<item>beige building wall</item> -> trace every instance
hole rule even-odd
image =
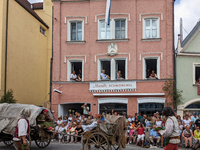
[[[38,9],[34,10],[38,15],[41,19],[42,18],[45,23],[49,26],[49,30],[47,32],[47,68],[49,71],[47,73],[47,87],[51,88],[50,87],[50,63],[52,56],[52,9],[53,5],[52,0],[43,0],[43,9]],[[47,92],[49,92],[49,89],[47,89]],[[48,98],[48,100],[50,96],[49,94]]]
[[[44,101],[49,100],[48,96],[49,94],[49,86],[47,86],[49,81],[47,77],[50,71],[48,66],[47,68],[48,63],[50,63],[50,60],[48,60],[48,29],[34,17],[26,10],[15,1],[14,0],[10,0],[9,3],[8,39],[7,72],[7,89],[13,89],[14,97],[18,100],[17,103],[23,103],[39,105],[43,105]],[[40,31],[40,26],[47,30],[47,35],[43,35]]]

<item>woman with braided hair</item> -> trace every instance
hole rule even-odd
[[[158,131],[159,134],[165,138],[167,138],[168,143],[165,147],[164,150],[178,150],[178,146],[180,142],[180,139],[179,126],[178,122],[175,116],[175,114],[171,107],[164,107],[163,112],[163,116],[165,116],[166,117],[165,130],[162,130]]]
[[[25,108],[20,112],[21,118],[18,120],[14,134],[14,136],[13,140],[16,144],[17,148],[17,150],[22,150],[21,143],[22,140],[23,145],[28,146],[28,142],[27,142],[29,135],[30,128],[29,125],[29,120],[26,118],[30,117],[31,113],[30,109],[26,108]],[[26,150],[29,150],[29,147],[27,147]]]

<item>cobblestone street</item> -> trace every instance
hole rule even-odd
[[[72,144],[61,144],[60,142],[60,144],[57,142],[53,142],[46,148],[44,149],[49,150],[81,150],[81,145],[80,143]],[[12,146],[4,146],[6,145],[2,142],[0,142],[0,150],[14,150],[14,147]],[[126,149],[122,149],[125,150],[141,150],[144,148],[136,147],[135,146],[131,144],[129,145],[128,145]],[[41,149],[37,147],[33,141],[32,143],[31,150],[38,150]],[[155,150],[161,150],[163,149],[158,149],[158,148]],[[151,150],[153,150],[152,148]]]

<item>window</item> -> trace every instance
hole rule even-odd
[[[68,41],[73,41],[71,42],[76,41],[84,41],[84,24],[83,22],[85,21],[79,20],[76,21],[74,20],[70,21],[68,23],[68,33],[67,31],[68,35]]]
[[[146,114],[148,116],[152,116],[155,112],[159,111],[157,112],[161,113],[164,107],[164,103],[141,103],[143,104],[139,104],[139,113],[140,111],[142,115]]]
[[[110,24],[111,25],[107,25],[105,22],[105,20],[99,20],[99,29],[98,38],[101,39],[123,39],[127,38],[127,34],[126,31],[127,33],[126,27],[127,29],[126,24],[126,19],[111,19]]]
[[[100,113],[101,115],[104,111],[106,114],[111,113],[112,113],[112,110],[116,110],[114,111],[121,115],[124,115],[122,114],[127,113],[127,104],[119,103],[107,103],[105,104],[100,104]]]
[[[116,79],[125,79],[125,67],[126,69],[125,64],[126,63],[125,60],[115,60],[115,64],[116,68],[115,66],[116,70],[115,69],[116,73]],[[120,70],[121,74],[121,78],[118,77],[118,73]]]
[[[200,84],[200,63],[199,65],[195,65],[195,84]]]
[[[109,25],[105,24],[105,20],[101,20],[99,21],[100,23],[100,34],[99,32],[100,36],[99,38],[102,39],[110,39],[111,37],[111,25]]]
[[[71,25],[71,41],[81,41],[82,39],[82,22],[72,22]]]
[[[40,27],[40,32],[44,35],[46,35],[46,30],[44,28]]]
[[[68,65],[67,66],[68,70],[67,70],[68,72],[68,76],[67,80],[69,81],[73,81],[71,78],[71,74],[72,74],[74,70],[76,75],[76,76],[81,78],[81,81],[85,80],[84,79],[84,71],[83,64],[83,60],[68,60]]]
[[[159,57],[146,57],[148,58],[144,58],[143,65],[143,79],[159,79],[160,77],[160,64]]]
[[[126,69],[127,71],[126,64],[126,60],[127,62],[126,58],[114,58],[110,59],[100,59],[99,62],[98,70],[99,68],[98,75],[98,79],[101,80],[102,80],[101,77],[101,73],[105,73],[104,74],[109,76],[103,80],[110,80],[108,79],[114,80],[123,79],[127,79],[127,74]],[[119,73],[121,74],[119,74],[120,78],[119,78],[117,74]]]
[[[159,30],[158,21],[159,23],[158,19],[154,18],[156,19],[144,19],[144,25],[143,34],[143,38],[159,38]]]
[[[125,20],[115,20],[115,39],[125,39]]]

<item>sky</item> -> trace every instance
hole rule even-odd
[[[180,18],[184,19],[183,20],[183,37],[184,39],[187,35],[193,28],[196,24],[200,18],[200,10],[199,8],[200,4],[200,0],[176,0],[175,2],[174,9],[175,15],[174,19],[175,23],[174,22],[175,28],[175,46],[177,43],[178,35],[180,32]],[[39,2],[43,2],[43,0],[27,0],[32,3]]]

